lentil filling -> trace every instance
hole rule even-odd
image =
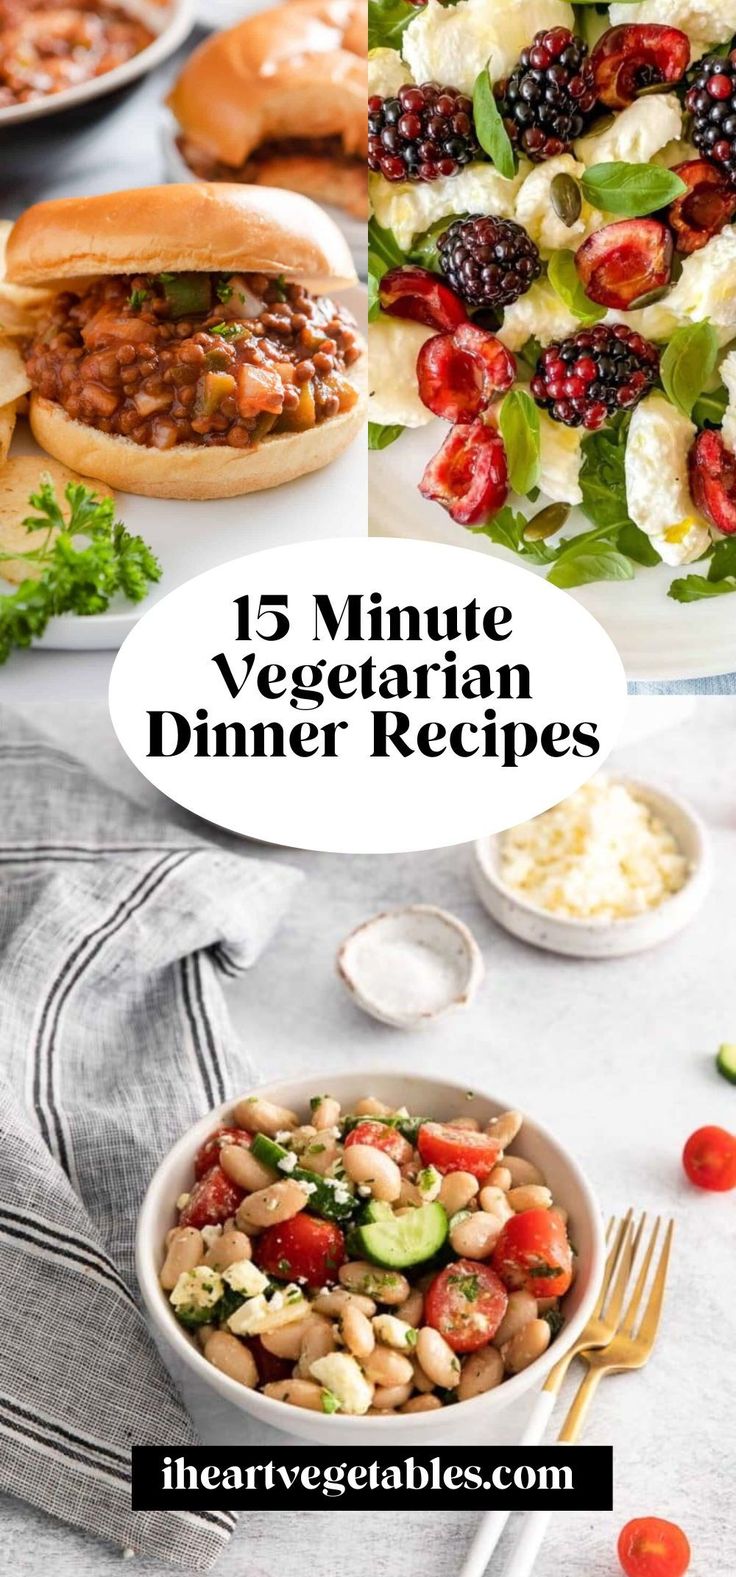
[[[312,297],[302,286],[255,274],[178,274],[103,278],[78,295],[67,291],[57,295],[26,349],[27,372],[35,392],[61,406],[72,419],[147,447],[168,449],[180,444],[249,448],[269,432],[304,431],[353,407],[359,395],[347,372],[363,348],[351,316],[328,299]]]
[[[68,4],[60,4],[58,0],[0,0],[0,109],[40,99],[107,73],[135,56],[153,41],[154,33],[139,20],[118,7],[93,0],[75,0]]]

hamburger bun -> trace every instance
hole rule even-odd
[[[105,195],[50,200],[33,205],[18,219],[7,240],[5,277],[14,284],[59,287],[107,276],[170,272],[242,272],[261,273],[304,285],[313,295],[343,289],[357,282],[354,266],[344,237],[327,214],[301,194],[240,183],[184,183],[116,192]]]
[[[183,152],[195,173],[202,173],[208,159],[219,174],[238,169],[247,178],[266,185],[291,185],[291,189],[343,206],[358,217],[367,217],[367,180],[364,162],[367,154],[367,30],[364,0],[290,0],[289,4],[252,16],[230,29],[213,34],[189,57],[168,101],[183,133]],[[334,138],[335,149],[323,144]]]

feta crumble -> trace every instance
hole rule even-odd
[[[310,1374],[337,1399],[343,1412],[358,1415],[366,1414],[372,1403],[374,1387],[365,1377],[355,1359],[347,1354],[334,1352],[316,1360],[310,1366]]]

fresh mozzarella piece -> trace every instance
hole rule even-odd
[[[370,52],[368,58],[368,97],[375,95],[390,99],[397,94],[400,87],[413,80],[409,69],[397,51],[386,48],[380,48]]]
[[[661,344],[666,343],[672,335],[677,327],[682,325],[684,320],[680,318],[670,309],[669,302],[670,298],[666,297],[661,301],[651,303],[647,306],[629,312],[609,311],[603,321],[608,324],[624,323],[649,340]]]
[[[719,374],[728,391],[729,401],[724,417],[721,430],[723,441],[732,452],[736,453],[736,349],[727,355],[721,364]]]
[[[552,418],[544,411],[540,411],[540,470],[539,485],[543,494],[553,502],[579,504],[582,500],[579,476],[582,460],[583,429],[570,428]]]
[[[404,31],[402,50],[416,82],[434,81],[471,95],[477,74],[488,64],[492,78],[496,80],[508,74],[516,63],[522,50],[539,30],[560,27],[573,29],[573,7],[564,0],[461,0],[455,5],[446,5],[437,0],[428,0]]]
[[[691,58],[696,58],[704,52],[707,45],[728,41],[736,31],[736,0],[641,0],[640,4],[613,3],[610,7],[611,24],[630,23],[637,24],[654,22],[678,28],[687,34],[694,46]]]
[[[577,161],[569,154],[562,154],[534,167],[522,183],[517,196],[515,217],[535,242],[544,256],[561,249],[576,250],[589,233],[603,222],[603,216],[583,200],[579,218],[568,226],[556,213],[551,201],[551,185],[557,175],[565,174],[577,179],[585,173],[585,166]]]
[[[680,137],[682,125],[682,110],[676,95],[672,93],[640,98],[616,115],[612,123],[604,130],[578,139],[574,144],[574,155],[588,167],[607,162],[647,163],[668,143]]]
[[[685,162],[697,160],[700,156],[694,145],[682,139],[675,139],[667,144],[652,156],[651,163],[670,169]]]
[[[372,208],[379,225],[392,231],[402,251],[409,251],[415,237],[431,227],[437,220],[467,213],[491,214],[504,218],[513,218],[517,193],[529,166],[524,161],[516,177],[508,181],[489,164],[478,162],[464,167],[456,175],[429,182],[387,182],[383,176],[373,175],[369,182],[369,194]]]
[[[708,318],[716,329],[720,344],[725,345],[736,337],[736,290],[733,283],[736,278],[736,225],[726,227],[700,250],[685,258],[680,277],[666,299],[666,306],[679,318],[689,321],[701,321]]]
[[[381,316],[368,328],[369,378],[369,421],[384,425],[398,424],[405,427],[419,427],[433,420],[433,415],[421,401],[417,387],[416,362],[420,348],[436,331],[429,327],[407,320]]]
[[[573,333],[580,327],[580,323],[570,312],[554,291],[546,278],[540,278],[512,305],[505,309],[503,323],[498,332],[498,337],[507,348],[513,351],[520,350],[529,338],[534,338],[544,345]]]
[[[634,410],[628,434],[625,456],[625,469],[627,504],[630,517],[649,536],[664,562],[674,565],[689,563],[701,555],[711,541],[709,529],[695,508],[688,486],[688,452],[696,432],[695,425],[658,393],[653,393]]]

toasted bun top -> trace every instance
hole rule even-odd
[[[365,156],[367,149],[367,21],[364,0],[292,0],[286,4],[248,18],[232,29],[212,34],[187,61],[168,101],[185,133],[210,155],[235,169],[264,141],[340,136],[347,155]]]
[[[305,197],[286,190],[240,184],[198,182],[138,189],[97,196],[51,200],[34,205],[17,220],[7,242],[6,277],[17,284],[50,285],[117,274],[195,271],[243,271],[278,276],[303,284],[316,294],[354,284],[356,274],[345,239],[328,215]]]

